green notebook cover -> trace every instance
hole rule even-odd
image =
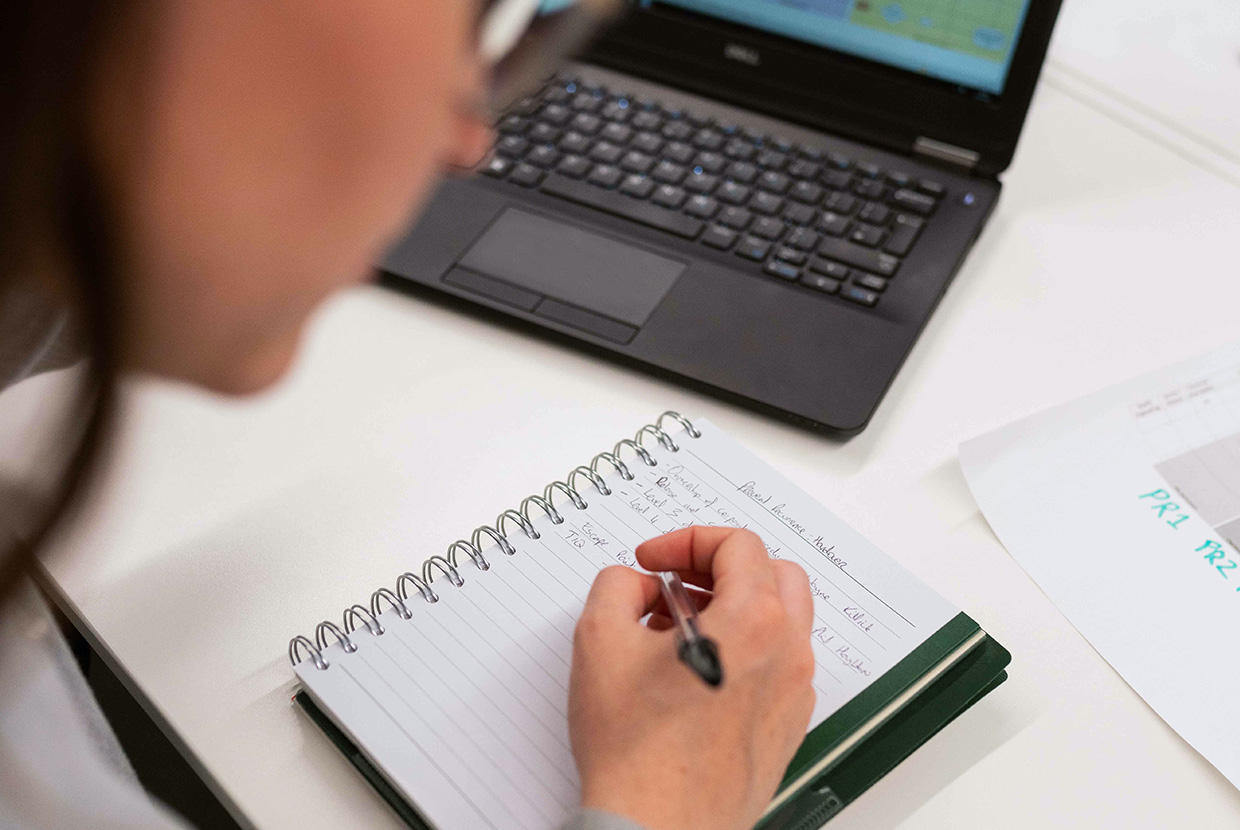
[[[983,632],[980,640],[911,700],[883,722],[838,761],[811,776],[758,824],[759,830],[812,830],[822,825],[976,701],[1004,681],[1011,654]],[[979,635],[980,627],[962,612],[864,691],[811,732],[789,766],[780,792],[807,774],[828,755],[847,743],[851,736],[870,725],[894,701],[936,670],[940,670],[944,660]],[[320,710],[303,690],[293,699],[336,745],[383,799],[413,830],[432,830],[409,802],[381,774],[350,739]]]

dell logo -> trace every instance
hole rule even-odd
[[[733,43],[725,44],[724,53],[725,58],[755,67],[759,66],[761,62],[761,54],[755,49],[741,44]]]

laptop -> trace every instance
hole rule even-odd
[[[999,175],[1011,162],[1060,4],[1053,0],[639,0],[581,56],[499,118],[494,153],[473,174],[447,180],[417,224],[380,266],[384,283],[590,350],[817,431],[845,437],[865,428],[925,324],[986,223],[1002,190]]]

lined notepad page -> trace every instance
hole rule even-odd
[[[694,423],[702,437],[673,432],[679,453],[650,445],[656,467],[632,459],[633,481],[607,476],[612,495],[605,497],[589,486],[581,492],[589,507],[579,511],[565,498],[559,504],[563,524],[542,516],[534,524],[541,537],[533,540],[517,530],[509,537],[517,552],[509,557],[493,546],[484,553],[492,567],[484,573],[465,560],[461,589],[441,577],[433,584],[441,600],[431,605],[414,596],[408,602],[414,617],[406,622],[391,610],[380,618],[386,633],[375,637],[362,628],[353,634],[358,651],[347,655],[338,643],[323,653],[330,665],[322,671],[306,660],[295,669],[306,690],[438,830],[509,829],[549,830],[570,816],[578,803],[578,782],[567,732],[567,703],[573,630],[595,574],[609,564],[635,565],[634,548],[644,540],[690,524],[745,527],[760,535],[772,556],[795,561],[808,572],[814,597],[815,707],[811,729],[907,655],[957,613],[953,607],[789,481],[702,418]]]

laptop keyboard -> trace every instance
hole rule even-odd
[[[876,306],[946,192],[943,184],[771,135],[585,83],[569,74],[550,82],[539,95],[521,101],[499,121],[496,151],[481,169],[484,174],[613,214],[738,257],[767,277],[833,295],[865,307]]]

